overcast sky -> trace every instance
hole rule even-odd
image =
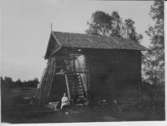
[[[49,37],[50,31],[50,24],[54,23],[53,29],[57,31],[71,32],[75,32],[84,33],[87,27],[87,22],[90,18],[92,13],[97,10],[101,10],[110,13],[113,11],[118,11],[120,15],[123,19],[128,18],[135,20],[137,32],[143,34],[144,38],[141,44],[148,45],[149,41],[148,37],[144,33],[147,28],[152,24],[152,20],[150,16],[149,17],[150,5],[154,2],[150,1],[110,1],[76,0],[3,0],[0,5],[3,5],[0,12],[1,16],[1,36],[2,40],[1,47],[1,63],[2,65],[1,70],[1,74],[12,77],[16,80],[18,78],[23,80],[32,79],[36,77],[40,78],[43,70],[46,65],[46,61],[44,60],[44,56],[46,49]]]

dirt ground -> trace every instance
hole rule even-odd
[[[72,106],[68,109],[65,111],[54,111],[48,108],[31,104],[29,104],[25,98],[33,96],[36,89],[14,89],[12,90],[8,90],[6,95],[2,98],[2,122],[15,123],[42,123],[69,122],[105,122],[110,121],[108,122],[115,121],[141,121],[160,120],[164,120],[165,116],[164,115],[165,112],[164,109],[157,111],[153,110],[150,106],[144,105],[146,106],[136,107],[136,105],[122,105],[104,104],[89,106],[75,106],[77,105]],[[2,95],[6,94],[2,92]]]

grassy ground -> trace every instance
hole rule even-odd
[[[158,107],[158,111],[157,111],[151,107],[149,103],[147,104],[135,105],[121,104],[117,105],[111,104],[105,104],[90,106],[73,106],[67,110],[68,114],[67,113],[66,115],[64,111],[55,111],[55,112],[48,108],[31,104],[30,105],[28,100],[23,98],[32,97],[37,89],[4,89],[6,90],[2,90],[2,121],[4,122],[17,123],[37,123],[58,122],[94,122],[115,121],[130,121],[151,120],[164,120],[164,108],[161,106]]]

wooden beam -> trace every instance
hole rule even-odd
[[[65,78],[67,90],[67,95],[70,101],[71,97],[70,92],[68,79],[67,74],[65,74]]]

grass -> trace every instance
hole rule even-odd
[[[147,120],[145,121],[152,120],[164,120],[164,112],[165,112],[163,104],[164,104],[164,101],[158,101],[156,107],[159,109],[153,110],[150,103],[145,102],[140,104],[132,104],[134,105],[126,104],[120,104],[116,105],[112,104],[105,104],[90,106],[85,106],[81,107],[77,106],[72,106],[67,110],[69,114],[65,114],[65,112],[61,111],[54,111],[50,109],[43,106],[39,106],[34,104],[29,104],[29,101],[24,97],[31,97],[35,94],[36,90],[37,89],[23,89],[19,88],[15,89],[6,89],[2,90],[2,122],[17,123],[46,123],[51,122],[49,123],[62,122],[94,122],[115,121],[138,121],[143,120],[141,121]]]

